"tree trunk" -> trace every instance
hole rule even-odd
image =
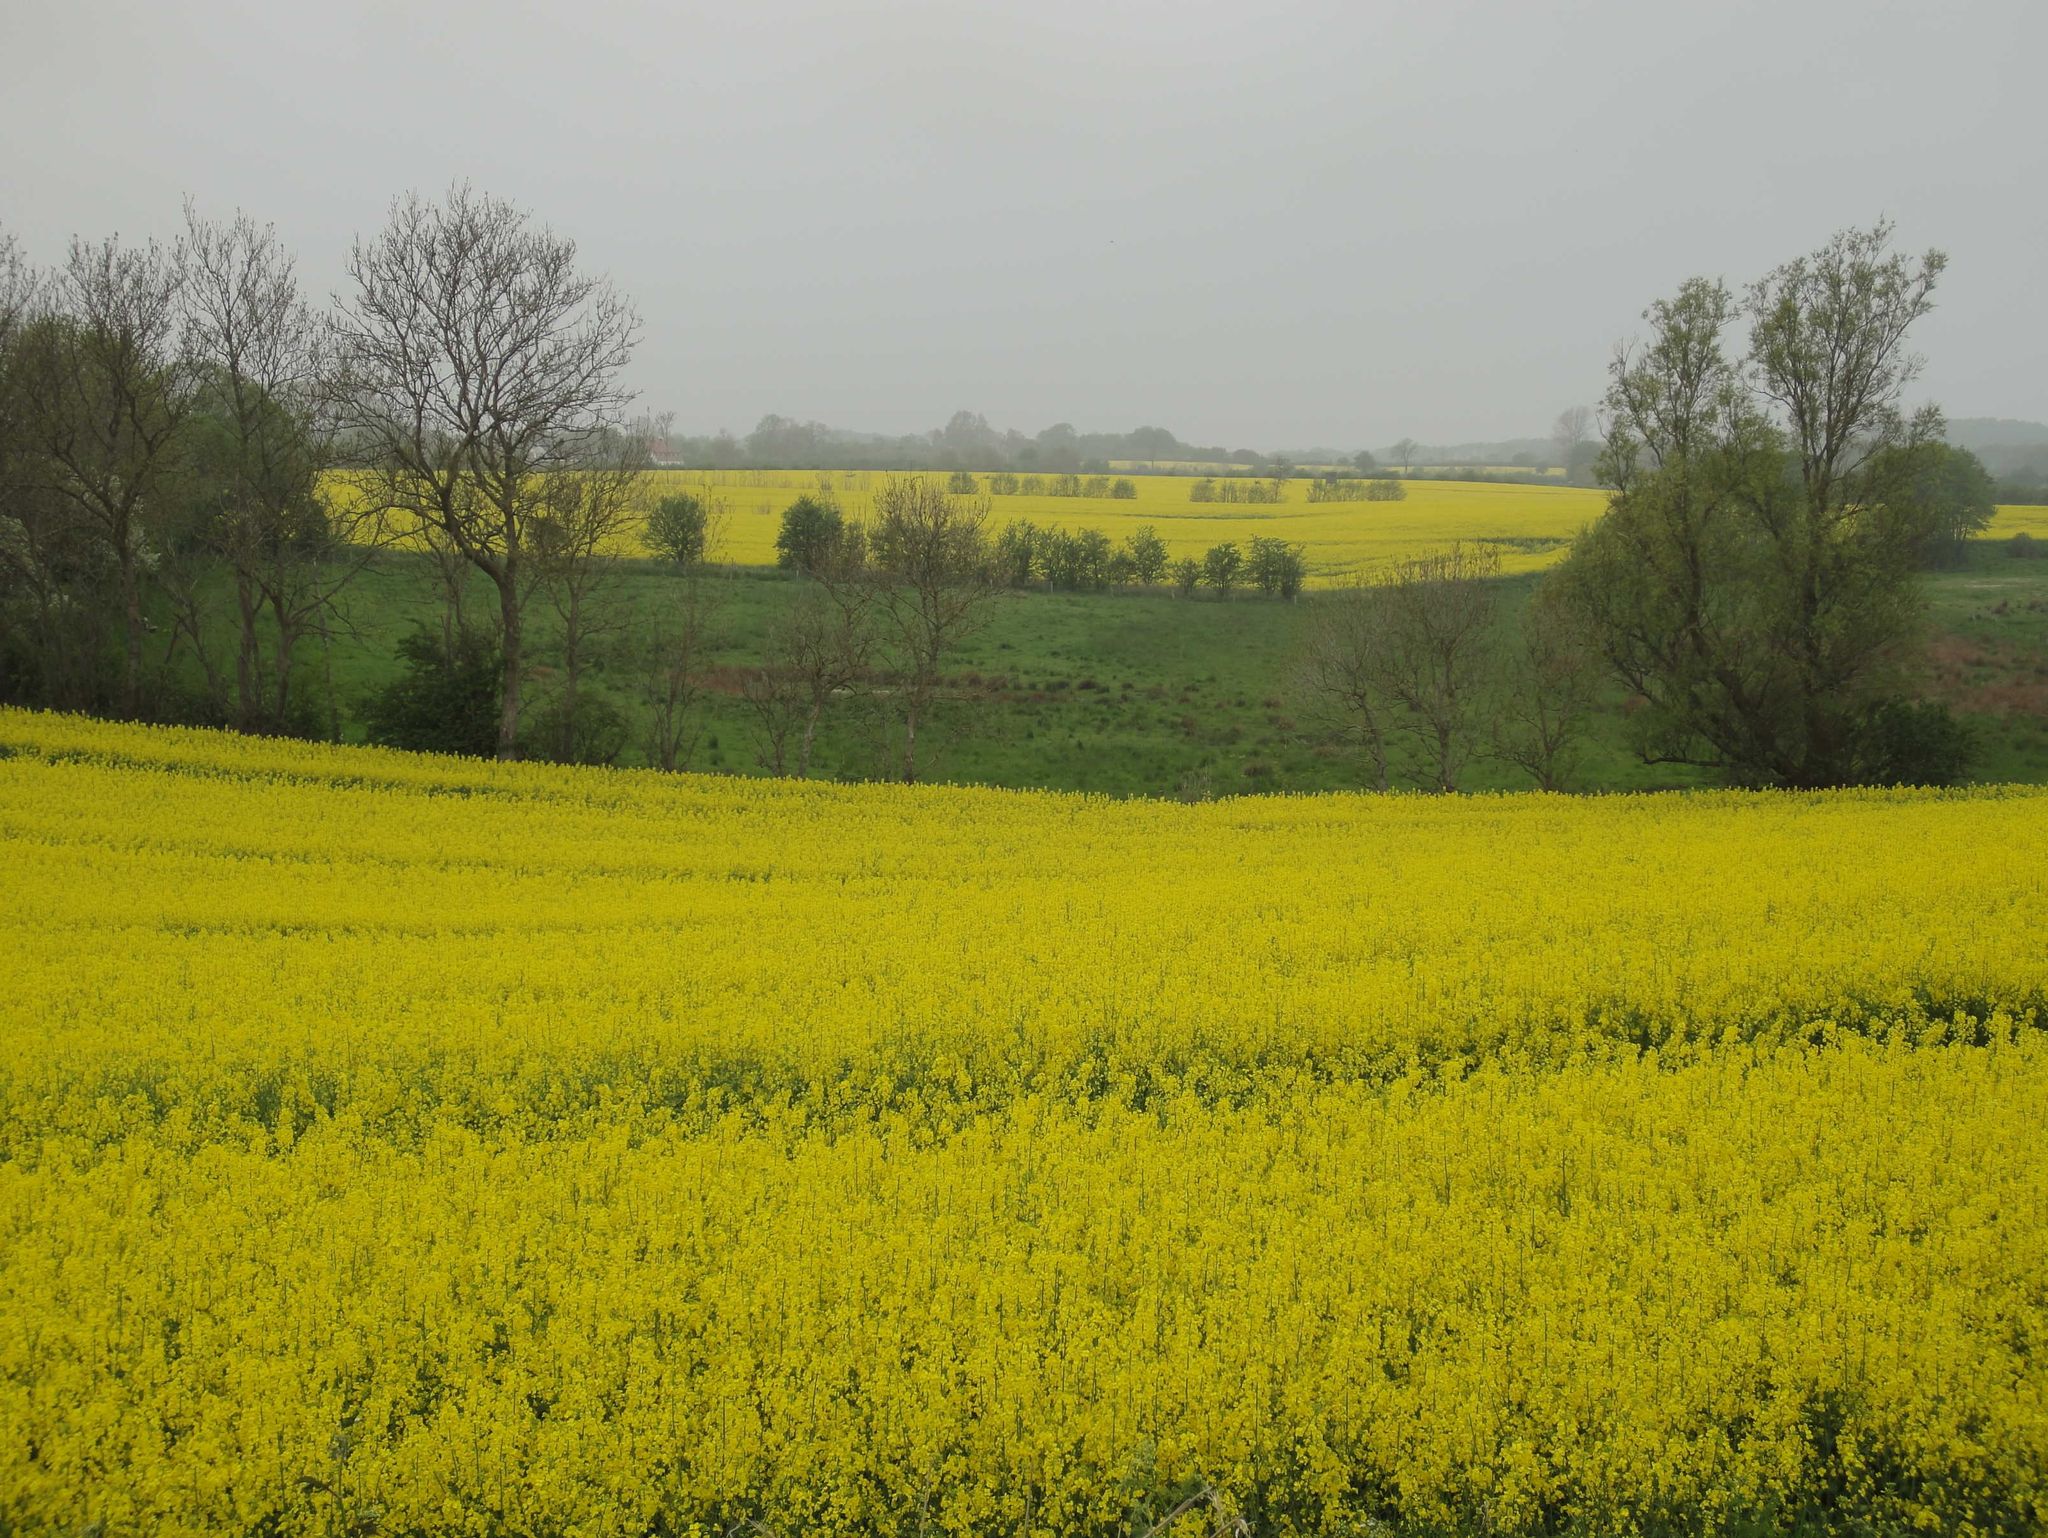
[[[123,691],[123,712],[130,717],[138,716],[140,710],[143,621],[140,582],[132,552],[124,544],[120,549],[119,568],[126,630],[124,656]]]
[[[564,683],[558,756],[564,761],[573,761],[575,754],[576,729],[581,663],[581,593],[572,587],[564,627]]]
[[[303,621],[291,618],[283,599],[273,596],[272,610],[277,632],[274,663],[273,701],[274,719],[281,730],[286,717],[290,694],[291,678],[297,642],[300,637]]]
[[[914,695],[909,703],[906,715],[906,726],[903,777],[905,783],[916,783],[916,739],[920,704]]]
[[[797,775],[798,779],[807,779],[817,729],[822,711],[822,701],[814,698],[811,708],[807,716],[800,741],[799,760]]]
[[[260,652],[257,629],[261,606],[260,599],[245,571],[237,570],[235,580],[240,634],[236,665],[237,707],[237,728],[247,733],[256,723],[260,711],[258,674],[260,669]]]
[[[497,755],[500,760],[517,759],[522,677],[522,621],[515,573],[509,569],[498,581],[501,605],[503,672],[501,686],[501,703]]]

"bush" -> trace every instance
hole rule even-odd
[[[385,746],[479,757],[493,757],[497,750],[503,658],[496,638],[474,630],[459,631],[451,644],[432,631],[420,627],[397,643],[402,672],[371,697],[364,712],[369,741]]]
[[[1201,570],[1202,580],[1226,598],[1232,590],[1243,568],[1243,552],[1233,542],[1224,542],[1213,547],[1206,553]]]
[[[2038,558],[2042,552],[2042,546],[2026,530],[2013,534],[2007,545],[2007,555],[2013,558],[2023,559]]]
[[[837,508],[815,497],[805,495],[792,502],[782,515],[781,527],[775,543],[778,566],[806,573],[814,572],[834,549],[844,530],[844,519]]]
[[[558,697],[530,716],[522,733],[522,756],[564,763],[591,765],[613,765],[626,746],[630,733],[629,721],[606,695],[584,690],[579,696],[573,722],[567,718],[566,702]]]
[[[1878,705],[1866,714],[1859,725],[1855,776],[1859,783],[1890,786],[1949,786],[1966,780],[1976,749],[1973,732],[1941,702],[1893,700]]]
[[[1402,480],[1391,478],[1378,478],[1368,482],[1365,488],[1365,501],[1396,501],[1405,499],[1407,494],[1405,484]]]
[[[974,495],[978,488],[975,476],[970,472],[963,470],[956,470],[948,477],[948,490],[950,494],[961,495]]]
[[[708,510],[701,498],[685,493],[662,498],[649,516],[643,535],[643,543],[656,555],[679,567],[690,569],[702,563],[705,555],[708,525]]]

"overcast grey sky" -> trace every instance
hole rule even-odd
[[[1167,425],[1189,440],[1267,448],[1540,435],[1560,407],[1597,396],[1607,355],[1647,303],[1696,271],[1746,278],[1852,222],[1894,216],[1902,244],[1950,251],[1939,309],[1921,331],[1926,392],[1956,414],[2048,418],[2048,5],[2039,0],[1344,4],[1046,0],[964,3],[531,4],[513,0],[0,1],[0,222],[49,262],[72,233],[173,234],[187,192],[210,214],[244,209],[277,223],[317,292],[333,289],[351,236],[375,230],[393,193],[464,177],[545,217],[634,298],[647,322],[634,383],[689,430],[746,429],[768,410],[881,432],[920,430],[967,406],[1005,427]]]

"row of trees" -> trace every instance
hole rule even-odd
[[[1143,426],[1126,433],[1085,433],[1061,422],[1032,435],[994,428],[981,413],[962,410],[929,433],[895,436],[859,433],[771,414],[746,435],[670,436],[664,440],[672,461],[709,469],[957,470],[1109,474],[1112,461],[1266,466],[1268,457],[1252,450],[1186,444],[1165,428]]]
[[[520,751],[529,610],[538,595],[557,609],[563,641],[562,731],[573,736],[599,557],[636,504],[648,433],[623,415],[632,398],[620,381],[639,328],[632,307],[603,280],[578,269],[575,246],[506,204],[457,186],[439,203],[412,194],[394,202],[386,228],[351,250],[343,288],[324,309],[312,305],[275,233],[246,218],[216,224],[189,211],[186,234],[171,246],[76,241],[54,272],[36,272],[6,243],[0,364],[0,601],[8,614],[5,688],[11,698],[139,716],[220,719],[249,730],[304,730],[292,687],[304,640],[343,621],[337,599],[383,546],[402,542],[425,552],[446,590],[441,655],[450,668],[488,653],[496,672],[496,754]],[[238,626],[231,690],[215,653],[213,611],[230,601]],[[474,587],[489,593],[489,614],[472,614]],[[202,698],[187,698],[182,680],[197,670]]]
[[[1310,481],[1307,496],[1309,503],[1364,501],[1403,501],[1407,494],[1404,481],[1391,477],[1378,477],[1363,479],[1334,476],[1325,476]]]
[[[1254,537],[1244,549],[1232,541],[1213,546],[1202,559],[1171,560],[1165,543],[1152,525],[1141,526],[1119,543],[1099,529],[1064,530],[1019,519],[992,528],[983,518],[982,557],[990,564],[994,585],[1001,588],[1091,591],[1170,584],[1185,597],[1205,586],[1224,596],[1246,584],[1269,596],[1291,600],[1299,595],[1308,574],[1304,546],[1272,537]],[[865,525],[847,518],[828,494],[800,496],[785,509],[776,543],[778,565],[810,576],[833,570],[864,570],[869,564],[873,541]],[[669,498],[656,513],[655,527],[666,527],[676,518],[689,517],[692,529],[702,527],[701,505],[694,497]],[[883,488],[890,497],[898,494],[893,481]]]
[[[292,686],[302,644],[329,624],[335,597],[374,546],[377,508],[330,495],[321,478],[340,461],[339,339],[302,299],[292,265],[270,232],[245,219],[208,223],[189,210],[187,234],[173,245],[75,241],[54,271],[35,270],[12,240],[0,236],[0,618],[0,688],[9,699],[137,716],[195,713],[224,717],[247,729],[283,727],[304,716]],[[202,616],[217,587],[231,592],[236,626],[231,688]],[[182,648],[204,676],[204,701],[169,700],[171,669]]]
[[[1199,503],[1246,504],[1271,505],[1284,501],[1286,484],[1285,478],[1276,476],[1264,479],[1204,477],[1196,480],[1189,489],[1189,501]]]
[[[1047,476],[998,472],[987,477],[987,489],[994,496],[1014,495],[1133,500],[1137,495],[1136,483],[1127,477],[1112,478],[1106,474],[1087,475],[1063,474]],[[958,494],[973,495],[978,489],[976,478],[969,472],[957,471],[950,477],[949,489]]]

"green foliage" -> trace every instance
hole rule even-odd
[[[976,478],[972,473],[965,470],[955,470],[948,477],[948,492],[957,495],[974,495],[978,490]]]
[[[807,495],[798,498],[784,511],[775,545],[778,566],[808,574],[817,571],[834,550],[845,528],[845,521],[838,508],[818,498]]]
[[[567,699],[559,695],[528,716],[522,729],[522,756],[575,764],[608,765],[616,763],[631,737],[631,724],[617,705],[605,694],[584,689],[577,697],[572,715]]]
[[[1229,596],[1243,569],[1244,561],[1243,553],[1235,543],[1225,542],[1212,547],[1205,555],[1201,570],[1201,579],[1221,596]]]
[[[1863,783],[1899,786],[1948,786],[1965,782],[1978,751],[1974,732],[1942,703],[1934,701],[1883,700],[1862,718],[1858,735],[1854,778]]]
[[[1184,557],[1174,562],[1170,570],[1174,588],[1181,598],[1191,598],[1203,577],[1203,564],[1190,557]]]
[[[1297,597],[1305,581],[1306,567],[1303,547],[1274,537],[1261,536],[1251,539],[1246,570],[1251,581],[1264,595],[1291,601]]]
[[[494,757],[498,744],[502,655],[494,638],[474,630],[458,630],[450,641],[422,626],[400,639],[397,649],[402,669],[369,699],[364,714],[367,735],[372,744],[480,757]]]
[[[1189,496],[1190,502],[1235,505],[1274,505],[1285,501],[1285,477],[1277,475],[1267,479],[1254,479],[1246,477],[1201,478],[1191,484]]]
[[[1736,783],[1820,786],[1921,769],[1921,757],[1900,769],[1887,749],[1871,757],[1871,727],[1908,694],[1906,667],[1924,608],[1916,572],[1933,526],[1926,479],[1967,481],[1967,467],[1938,457],[1939,414],[1903,418],[1896,402],[1915,365],[1901,344],[1942,266],[1937,253],[1914,265],[1886,251],[1887,227],[1841,235],[1820,252],[1774,270],[1739,304],[1722,283],[1695,279],[1649,311],[1651,342],[1616,362],[1606,404],[1612,428],[1600,470],[1619,492],[1559,570],[1564,597],[1588,627],[1615,680],[1639,702],[1630,724],[1644,760],[1711,767]],[[1746,356],[1730,359],[1722,335],[1743,315],[1753,323]],[[1911,736],[1930,743],[1938,733],[1920,721]],[[1959,528],[1969,516],[1959,505],[1947,517]]]
[[[1367,482],[1364,493],[1365,500],[1379,502],[1404,500],[1408,494],[1403,480],[1387,477],[1380,477]]]
[[[1047,536],[1032,521],[1020,519],[1003,525],[992,544],[992,558],[1000,580],[1007,586],[1018,588],[1029,587],[1037,580],[1041,561],[1041,548]]]
[[[699,497],[686,493],[663,497],[650,514],[643,537],[645,543],[651,551],[674,566],[687,570],[701,565],[705,558],[709,524],[709,510]]]
[[[1129,556],[1133,580],[1149,586],[1158,583],[1165,575],[1168,563],[1167,547],[1152,525],[1144,525],[1132,533],[1126,541],[1126,551]]]

